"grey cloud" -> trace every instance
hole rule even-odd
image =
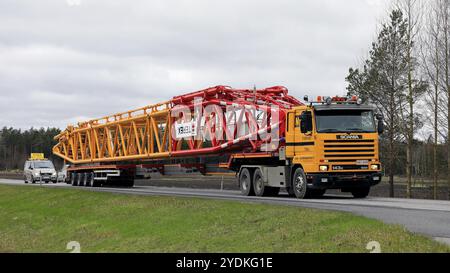
[[[0,3],[0,103],[1,110],[0,124],[25,128],[32,126],[56,126],[64,128],[66,124],[170,99],[174,95],[221,84],[239,87],[286,85],[292,94],[299,97],[306,93],[313,95],[328,95],[343,94],[345,87],[344,78],[349,66],[355,65],[361,53],[367,50],[373,37],[378,19],[383,16],[386,0],[256,1],[177,1],[167,0],[155,1],[81,0],[80,6],[69,6],[65,0],[24,1],[5,0]]]

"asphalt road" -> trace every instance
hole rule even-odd
[[[321,199],[299,200],[286,196],[280,195],[280,197],[242,197],[238,191],[228,191],[197,189],[157,187],[147,186],[136,186],[133,188],[93,188],[75,187],[79,189],[126,194],[166,196],[192,197],[239,201],[242,202],[251,202],[292,206],[348,212],[380,220],[386,223],[402,225],[412,232],[419,233],[433,238],[439,241],[450,245],[450,201],[417,200],[413,199],[396,199],[372,197],[365,199],[354,199],[349,196],[335,195],[327,195]],[[0,184],[25,185],[23,181],[17,180],[0,179]],[[75,188],[66,184],[61,183],[59,184],[43,184],[42,187]],[[32,185],[28,184],[27,186],[39,187],[39,184]]]

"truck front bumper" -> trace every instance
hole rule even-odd
[[[376,185],[380,183],[382,179],[382,174],[379,172],[371,172],[369,173],[329,173],[307,174],[308,188],[313,189],[344,189],[342,190],[350,189],[367,187],[371,187]]]

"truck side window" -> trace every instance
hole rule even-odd
[[[300,124],[301,132],[306,134],[307,133],[312,131],[312,114],[310,111],[306,111],[302,113],[300,117],[301,122]]]

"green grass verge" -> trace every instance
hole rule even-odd
[[[109,193],[92,192],[80,190],[0,185],[0,252],[68,252],[65,247],[69,241],[78,241],[81,245],[81,252],[368,252],[365,247],[369,241],[379,241],[383,252],[450,252],[449,248],[424,237],[412,234],[399,226],[387,225],[377,221],[344,213],[323,211],[290,207],[197,199],[122,195]]]

